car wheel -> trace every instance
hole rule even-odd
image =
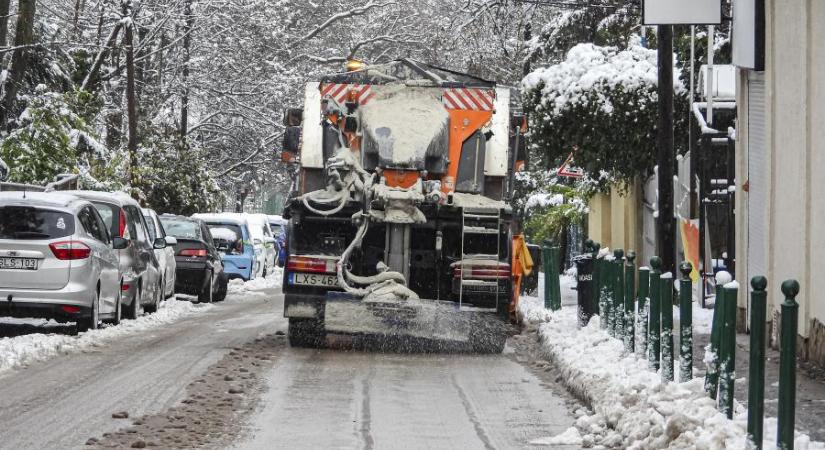
[[[138,285],[136,293],[130,306],[127,312],[127,318],[134,320],[138,318],[140,314],[140,306],[142,294],[142,290],[140,285]]]
[[[198,299],[200,303],[212,303],[213,301],[215,287],[214,284],[214,273],[210,271],[209,276],[209,281],[206,287],[204,292],[199,295]]]
[[[224,272],[219,276],[218,283],[218,289],[214,299],[217,302],[224,301],[227,295],[228,289],[229,276]]]
[[[98,290],[95,297],[92,302],[91,309],[89,317],[79,319],[76,323],[77,332],[83,332],[91,330],[98,329],[99,323],[99,290]]]
[[[121,290],[116,300],[114,317],[109,321],[114,325],[119,325],[121,321],[122,317],[122,292]]]
[[[264,279],[267,275],[267,269],[266,265],[264,265],[263,274],[262,272],[262,277],[264,277]]]
[[[151,304],[144,307],[144,309],[148,314],[154,313],[158,310],[160,302],[164,295],[164,284],[162,279],[154,296],[154,300]]]

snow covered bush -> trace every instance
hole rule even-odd
[[[599,179],[613,179],[620,184],[629,184],[652,173],[655,162],[655,144],[658,109],[656,51],[633,45],[626,50],[585,43],[572,48],[563,62],[546,68],[538,68],[523,79],[525,106],[531,115],[530,145],[532,151],[545,167],[555,167],[573,151],[576,164],[590,174],[602,174]],[[686,143],[686,115],[677,113],[675,117],[676,148]],[[678,77],[674,77],[676,112],[687,109],[686,90]]]
[[[537,171],[535,172],[519,172],[516,177],[516,194],[515,201],[517,209],[521,212],[524,218],[524,231],[529,242],[538,243],[548,240],[560,240],[562,233],[572,225],[581,225],[589,211],[587,205],[589,199],[595,191],[593,182],[588,179],[580,180],[567,184],[552,172]]]

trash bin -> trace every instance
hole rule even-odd
[[[593,280],[593,269],[594,263],[592,254],[583,254],[574,258],[573,261],[576,266],[577,272],[576,278],[577,282],[576,291],[577,289],[578,311],[579,324],[582,328],[587,325],[590,319],[597,312],[597,300],[595,296]]]

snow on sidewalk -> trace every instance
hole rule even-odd
[[[244,297],[266,295],[264,291],[276,289],[282,287],[283,275],[283,268],[275,267],[272,272],[265,277],[257,278],[246,282],[237,278],[229,281],[228,290],[228,302],[242,301]]]
[[[730,420],[717,410],[715,403],[704,391],[704,378],[699,378],[683,383],[662,383],[660,375],[648,369],[646,359],[626,354],[622,342],[609,336],[599,325],[599,317],[594,317],[586,328],[578,329],[575,302],[575,292],[570,289],[575,283],[568,277],[562,277],[564,305],[561,311],[553,312],[545,310],[541,301],[534,297],[523,297],[519,306],[522,316],[538,328],[539,337],[549,360],[556,364],[562,375],[562,380],[575,395],[591,406],[593,413],[579,417],[575,425],[584,447],[647,449],[746,449],[749,443],[746,437],[747,411],[739,405],[734,420]],[[766,419],[764,449],[775,449],[776,419]],[[550,445],[562,441],[575,440],[576,434],[569,430],[562,435],[535,441],[534,445]],[[798,434],[795,443],[797,449],[825,449],[825,445],[811,442],[806,435]]]
[[[9,370],[35,362],[49,359],[61,355],[76,353],[103,346],[109,341],[122,336],[140,333],[177,321],[186,316],[212,308],[212,305],[199,304],[171,299],[161,303],[160,307],[156,313],[144,315],[135,320],[123,320],[119,326],[109,326],[101,329],[88,331],[75,336],[60,334],[48,334],[38,333],[0,339],[0,374]]]

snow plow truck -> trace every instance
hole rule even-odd
[[[495,353],[503,350],[515,308],[519,273],[513,273],[515,245],[512,206],[508,205],[514,173],[523,162],[525,118],[511,113],[511,90],[486,80],[407,59],[370,67],[358,61],[347,64],[347,72],[326,76],[305,86],[304,108],[286,111],[283,159],[295,167],[294,187],[283,216],[288,219],[288,254],[284,272],[284,314],[289,320],[288,338],[292,346],[318,346],[325,343],[328,335],[360,336],[382,342],[398,342],[413,348],[457,348],[472,352]]]

